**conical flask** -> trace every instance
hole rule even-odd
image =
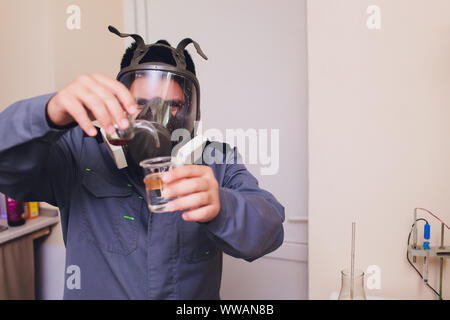
[[[351,272],[348,268],[341,271],[341,278],[342,280],[341,285],[341,289],[339,295],[338,300],[367,300],[364,288],[364,272],[361,270],[355,269],[353,279],[352,281]]]

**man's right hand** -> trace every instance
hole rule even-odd
[[[109,135],[114,132],[114,122],[122,129],[127,129],[129,125],[126,114],[134,114],[137,110],[135,100],[127,88],[121,83],[114,79],[98,73],[90,75],[82,75],[63,89],[50,99],[47,108],[47,113],[48,117],[52,123],[58,126],[64,126],[69,124],[75,122],[90,136],[95,136],[97,131],[91,121],[97,120]]]

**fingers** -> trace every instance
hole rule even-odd
[[[190,211],[183,214],[183,219],[190,221],[206,222],[211,220],[220,212],[220,201],[218,183],[211,168],[207,166],[199,165],[188,165],[171,170],[163,174],[162,179],[164,183],[163,197],[168,198],[178,197],[167,204],[168,211],[177,211],[186,210]]]
[[[126,88],[116,80],[107,77],[99,74],[94,75],[83,75],[79,76],[72,86],[71,90],[86,108],[89,114],[93,116],[98,121],[108,134],[114,133],[114,122],[123,130],[128,128],[129,124],[126,114],[126,110],[121,103],[127,103],[127,106],[130,110],[130,103],[133,104],[134,100]],[[121,101],[116,94],[121,96]]]
[[[200,192],[192,194],[170,201],[167,205],[167,209],[170,211],[174,211],[194,209],[207,205],[209,205],[211,201],[211,197],[210,193],[206,192]]]
[[[56,94],[48,103],[46,111],[49,118],[55,125],[62,126],[66,125],[74,121],[78,123],[88,135],[91,135],[95,129],[92,124],[86,124],[86,118],[97,120],[105,129],[108,134],[113,134],[115,129],[113,123],[116,123],[120,129],[127,129],[129,125],[126,112],[131,114],[135,113],[137,109],[135,101],[131,94],[125,86],[116,80],[97,73],[92,75],[82,75]],[[80,105],[84,110],[80,111]]]
[[[116,80],[100,74],[95,74],[91,75],[80,75],[69,88],[69,92],[74,95],[87,110],[88,116],[97,120],[109,135],[115,132],[114,123],[123,130],[128,128],[129,122],[126,116],[126,112],[135,112],[136,108],[134,99],[131,94],[125,86]],[[70,108],[66,108],[68,112]]]
[[[87,109],[92,113],[95,118],[106,131],[109,135],[110,134],[114,133],[115,129],[112,121],[112,117],[106,105],[103,100],[89,89],[83,86],[78,84],[75,89],[79,100],[84,106]]]
[[[125,110],[122,106],[119,101],[113,93],[108,87],[105,87],[93,78],[89,78],[85,81],[88,81],[89,86],[89,90],[91,91],[103,101],[104,105],[106,105],[109,113],[110,113],[115,123],[123,130],[128,129],[129,123],[127,119]]]
[[[215,212],[218,212],[218,209],[213,205],[209,205],[199,208],[195,209],[185,212],[182,214],[182,218],[186,221],[206,222],[210,221],[216,216]]]
[[[129,114],[133,114],[137,111],[136,102],[134,98],[131,94],[129,90],[120,82],[114,79],[110,78],[98,73],[96,73],[91,76],[101,84],[109,89],[119,100],[122,106]]]
[[[186,165],[179,168],[176,168],[162,174],[162,181],[166,184],[168,184],[180,179],[196,177],[198,177],[202,176],[206,174],[208,169],[210,170],[212,169],[207,166],[201,165]]]
[[[183,196],[188,194],[195,193],[203,191],[207,191],[209,189],[209,185],[206,183],[205,179],[197,178],[193,178],[187,179],[176,180],[169,185],[164,185],[164,188],[162,194],[163,197],[169,199],[178,196]]]
[[[74,97],[68,96],[66,101],[67,104],[71,106],[68,110],[68,112],[73,119],[77,122],[84,132],[90,136],[94,137],[97,133],[97,131],[93,125],[88,113],[81,103]]]

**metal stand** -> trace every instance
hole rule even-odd
[[[439,291],[439,296],[442,300],[442,290],[443,276],[444,258],[450,258],[450,246],[444,246],[444,224],[441,224],[441,240],[440,246],[436,246],[432,247],[428,250],[424,250],[422,246],[417,245],[417,236],[413,236],[413,244],[409,245],[408,250],[409,254],[415,259],[417,257],[440,257],[440,268]],[[416,228],[416,226],[413,227]],[[413,231],[416,232],[416,230]]]

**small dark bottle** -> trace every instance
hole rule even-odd
[[[18,202],[7,196],[5,196],[6,200],[7,214],[7,219],[8,225],[12,227],[16,226],[20,226],[24,224],[25,222],[23,215],[24,215],[24,207],[22,203]]]

